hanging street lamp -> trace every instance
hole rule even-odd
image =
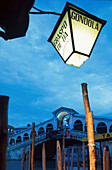
[[[106,24],[106,21],[99,18],[91,14],[90,14],[82,9],[68,2],[67,2],[58,21],[57,22],[51,35],[48,40],[55,48],[65,63],[71,65],[78,67],[80,67],[90,56],[103,26]],[[90,170],[96,170],[96,163],[94,135],[94,131],[93,118],[92,111],[90,111],[90,109],[87,90],[87,84],[83,82],[82,86],[82,90],[84,103],[86,120],[87,128],[88,140],[89,154],[90,166]]]
[[[51,42],[65,63],[71,65],[78,67],[80,67],[90,56],[95,44],[97,40],[101,30],[106,23],[106,21],[99,18],[91,14],[90,14],[82,9],[68,2],[67,2],[58,21],[57,22],[51,35],[48,40],[48,42]]]

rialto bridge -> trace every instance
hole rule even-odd
[[[35,146],[39,146],[44,142],[46,142],[49,148],[49,143],[54,140],[53,139],[58,137],[60,135],[65,135],[66,131],[70,134],[66,138],[66,140],[67,146],[72,145],[77,142],[80,143],[82,142],[82,138],[87,136],[87,129],[86,124],[85,115],[80,114],[74,110],[68,108],[62,107],[52,112],[53,116],[54,117],[50,119],[38,124],[37,125],[35,121]],[[21,159],[22,155],[23,146],[25,146],[25,152],[27,153],[31,144],[32,138],[32,128],[31,126],[27,126],[25,129],[21,128],[15,128],[9,129],[10,133],[10,135],[8,139],[8,146],[7,153],[7,157],[11,159]],[[98,117],[94,117],[94,126],[95,134],[107,133],[112,132],[112,118],[106,118]],[[48,135],[50,134],[51,136]]]

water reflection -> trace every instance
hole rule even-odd
[[[7,161],[7,169],[5,170],[21,170],[21,161],[11,160],[12,161]],[[49,170],[56,170],[56,165],[55,160],[50,161],[52,160],[48,160],[46,164],[46,169]],[[35,161],[34,165],[34,169],[37,170],[42,170],[42,162],[40,161]],[[24,170],[26,170],[26,162],[25,160]]]
[[[10,160],[12,161],[7,161],[7,169],[5,170],[21,170],[21,161]],[[47,160],[46,166],[46,170],[56,170],[56,164],[55,160],[50,161],[52,160]],[[34,170],[42,170],[42,162],[40,161],[35,161]],[[26,170],[26,163],[25,161],[24,170]],[[77,170],[77,167],[74,167],[73,170]],[[83,167],[80,167],[80,170],[83,170]],[[86,169],[87,170],[87,166]]]

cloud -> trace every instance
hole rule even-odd
[[[59,107],[63,106],[71,108],[75,110],[80,113],[84,113],[84,108],[82,94],[81,83],[86,82],[88,85],[88,89],[91,107],[95,114],[103,114],[107,112],[110,113],[112,112],[112,107],[111,103],[112,99],[112,92],[111,88],[112,84],[112,57],[111,59],[112,49],[111,45],[112,43],[112,36],[111,32],[112,28],[111,21],[111,5],[104,6],[106,5],[102,3],[99,6],[99,3],[95,4],[89,1],[85,3],[77,1],[77,4],[84,6],[87,4],[86,7],[94,12],[96,8],[97,14],[99,13],[102,18],[107,18],[108,21],[101,33],[96,44],[91,56],[80,68],[72,67],[74,66],[65,65],[60,57],[51,44],[47,42],[48,38],[50,35],[56,22],[59,17],[55,16],[48,15],[40,16],[38,15],[34,16],[30,16],[30,22],[27,34],[26,36],[22,38],[9,41],[5,41],[0,38],[0,82],[2,82],[0,87],[1,93],[6,93],[10,94],[11,98],[10,121],[15,123],[16,118],[23,123],[35,120],[39,121],[39,119],[48,119],[51,115],[50,113]],[[54,2],[49,1],[48,3],[54,6],[49,6],[42,1],[37,3],[40,8],[43,7],[43,9],[58,9],[60,12],[63,5],[63,8],[65,3],[64,1],[55,4]],[[23,120],[21,120],[21,115],[24,114]],[[41,113],[41,117],[36,116]],[[103,8],[103,14],[101,12]]]

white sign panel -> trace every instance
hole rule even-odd
[[[100,31],[101,29],[102,24],[89,18],[88,17],[83,15],[79,13],[74,11],[75,10],[70,10],[70,14],[72,25],[73,35],[75,47],[75,51],[78,51],[85,54],[89,55],[90,52]]]
[[[65,61],[72,52],[73,51],[72,46],[70,31],[70,28],[68,18],[68,13],[67,11],[59,26],[51,41],[54,46],[64,60]]]

